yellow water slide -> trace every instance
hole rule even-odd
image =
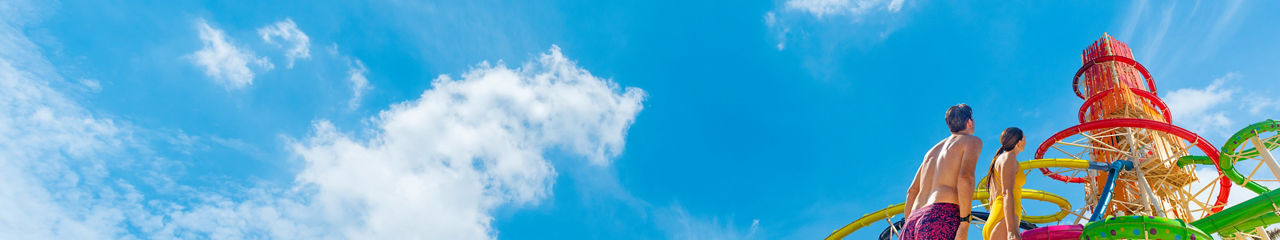
[[[1051,203],[1059,206],[1059,211],[1048,215],[1031,215],[1023,216],[1023,220],[1032,223],[1046,223],[1059,221],[1068,215],[1071,209],[1070,203],[1063,197],[1043,191],[1028,189],[1022,189],[1022,200],[1037,200]],[[887,222],[893,216],[903,214],[905,207],[903,203],[898,203],[865,215],[842,227],[831,234],[825,239],[842,239],[848,235],[862,228],[881,221]],[[1020,162],[1020,170],[1025,171],[1030,169],[1047,168],[1070,168],[1085,169],[1089,167],[1089,162],[1085,160],[1073,159],[1036,159]],[[984,201],[988,199],[989,193],[986,189],[977,189],[974,193],[974,199]]]

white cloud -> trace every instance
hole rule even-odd
[[[365,75],[369,72],[368,71],[364,64],[359,59],[352,60],[348,59],[348,81],[350,82],[353,93],[351,98],[348,102],[348,107],[353,110],[359,106],[363,94],[371,88]]]
[[[789,0],[785,4],[787,10],[798,10],[810,13],[816,17],[821,18],[828,15],[842,15],[847,14],[856,16],[865,14],[873,10],[882,9],[889,12],[896,12],[900,10],[903,4],[903,0],[894,0],[886,2],[885,0]]]
[[[192,54],[187,56],[193,60],[195,64],[203,68],[206,75],[222,84],[227,88],[232,89],[240,88],[252,84],[254,73],[249,67],[250,63],[262,69],[269,70],[275,67],[264,57],[258,58],[252,54],[233,45],[222,30],[214,28],[203,19],[198,19],[196,26],[199,31],[199,35],[204,44],[203,48]]]
[[[298,29],[296,24],[290,18],[286,18],[285,20],[257,29],[264,42],[275,44],[279,46],[281,45],[272,39],[278,38],[291,44],[285,55],[287,60],[287,68],[292,68],[296,59],[310,59],[309,47],[310,43],[309,38],[305,33]]]
[[[620,89],[612,82],[592,75],[563,56],[556,46],[550,52],[516,69],[484,63],[457,79],[443,75],[433,81],[433,87],[416,100],[395,105],[378,115],[376,135],[367,139],[358,139],[341,133],[325,121],[316,122],[314,136],[293,145],[294,151],[306,161],[306,167],[298,177],[299,183],[317,190],[313,200],[325,214],[346,220],[340,230],[347,239],[485,239],[493,236],[491,210],[506,205],[520,206],[534,204],[547,196],[556,172],[544,156],[554,149],[562,149],[598,164],[608,164],[610,158],[621,152],[626,131],[641,107],[645,92],[634,88]]]
[[[1232,122],[1223,111],[1214,108],[1232,100],[1233,91],[1229,89],[1223,89],[1223,83],[1238,78],[1236,73],[1230,73],[1216,79],[1209,85],[1203,89],[1189,88],[1180,89],[1169,92],[1162,97],[1167,104],[1174,118],[1174,123],[1195,132],[1201,133],[1212,132],[1225,132],[1227,127],[1231,126]]]

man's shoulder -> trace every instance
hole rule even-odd
[[[974,145],[979,146],[983,145],[981,139],[975,136],[969,135],[954,135],[943,141],[951,143],[945,145],[951,145],[947,148],[961,148],[973,146]]]
[[[982,140],[978,137],[970,135],[960,135],[959,137],[958,135],[956,141],[958,145],[965,145],[963,146],[972,145],[976,145],[981,146],[982,144]]]

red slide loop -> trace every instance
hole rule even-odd
[[[1088,131],[1100,129],[1122,127],[1141,128],[1165,132],[1176,136],[1190,142],[1203,152],[1207,156],[1209,156],[1218,171],[1219,175],[1223,174],[1219,165],[1220,152],[1208,141],[1192,132],[1169,123],[1143,119],[1121,118],[1119,119],[1106,119],[1085,123],[1070,127],[1055,134],[1041,144],[1037,149],[1034,159],[1042,159],[1047,150],[1059,141],[1073,135]],[[1221,211],[1227,201],[1232,183],[1228,178],[1223,177],[1220,182],[1219,193],[1214,204],[1213,212]],[[1040,168],[1043,174],[1053,179],[1070,183],[1081,183],[1088,182],[1088,178],[1064,176],[1054,173],[1049,168]]]
[[[1166,123],[1171,123],[1171,113],[1165,103],[1159,98],[1153,94],[1153,93],[1138,89],[1129,89],[1135,94],[1148,100],[1154,104],[1160,109]],[[1116,89],[1109,89],[1094,95],[1086,100],[1081,106],[1078,113],[1079,123],[1085,123],[1085,116],[1088,111],[1088,107],[1095,102],[1112,93]]]
[[[1113,61],[1129,64],[1138,70],[1144,77],[1148,84],[1149,92],[1153,93],[1154,96],[1157,91],[1153,79],[1146,68],[1131,58],[1115,55],[1099,56],[1090,61],[1085,63],[1080,67],[1075,75],[1072,83],[1075,94],[1082,99],[1086,99],[1086,98],[1079,89],[1079,78],[1085,71],[1097,64]]]

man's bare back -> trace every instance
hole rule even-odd
[[[918,186],[918,192],[912,199],[908,199],[907,212],[935,203],[954,203],[960,205],[968,205],[972,202],[965,202],[960,200],[971,200],[973,188],[973,172],[982,143],[979,138],[969,135],[955,134],[943,140],[934,146],[926,155],[916,175],[913,186]],[[960,197],[962,192],[967,192],[967,197]],[[968,211],[962,210],[961,214],[966,216]],[[966,158],[966,154],[972,156]],[[963,187],[957,185],[968,185]]]

